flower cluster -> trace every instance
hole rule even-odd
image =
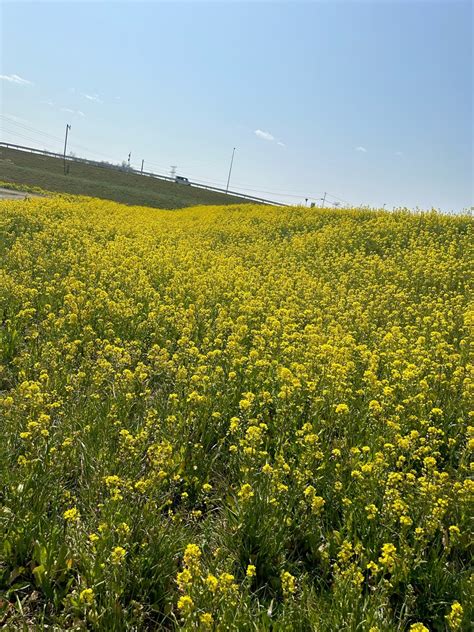
[[[104,200],[58,196],[0,203],[0,415],[2,420],[0,540],[7,626],[20,630],[19,600],[32,627],[147,630],[162,626],[196,630],[295,629],[462,630],[470,618],[469,552],[474,440],[473,386],[469,331],[474,321],[470,300],[472,218],[425,213],[266,207],[247,205],[169,211],[123,206]]]

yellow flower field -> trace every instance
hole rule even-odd
[[[422,213],[242,206],[160,211],[87,198],[59,197],[0,203],[0,501],[0,624],[7,629],[141,630],[404,631],[468,630],[472,616],[472,567],[469,556],[474,434],[469,327],[473,325],[472,297],[473,219]]]

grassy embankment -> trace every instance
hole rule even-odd
[[[81,195],[107,199],[126,204],[168,209],[189,207],[197,205],[225,205],[239,203],[245,203],[242,198],[148,177],[128,173],[118,170],[78,163],[69,162],[69,173],[66,177],[63,172],[63,163],[61,159],[0,147],[0,181],[36,187],[48,191]]]

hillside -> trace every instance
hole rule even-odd
[[[66,177],[63,172],[63,161],[58,158],[40,155],[8,148],[0,147],[0,181],[39,187],[48,191],[83,195],[111,200],[129,205],[138,205],[168,209],[188,207],[198,205],[223,205],[243,203],[242,198],[148,177],[113,169],[68,161],[69,173]]]
[[[320,632],[425,632],[469,630],[472,570],[469,553],[472,485],[469,462],[473,443],[469,343],[473,221],[465,216],[252,206],[198,207],[171,212],[73,196],[0,202],[0,410],[3,418],[0,451],[1,624],[9,629],[137,630]]]

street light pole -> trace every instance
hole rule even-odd
[[[231,160],[228,177],[226,189],[226,194],[228,191],[231,174],[233,163],[235,151],[236,148],[234,146],[233,150]]]
[[[65,136],[64,151],[64,175],[68,174],[67,173],[66,164],[66,152],[67,148],[68,132],[71,128],[71,126],[70,124],[66,124]]]

